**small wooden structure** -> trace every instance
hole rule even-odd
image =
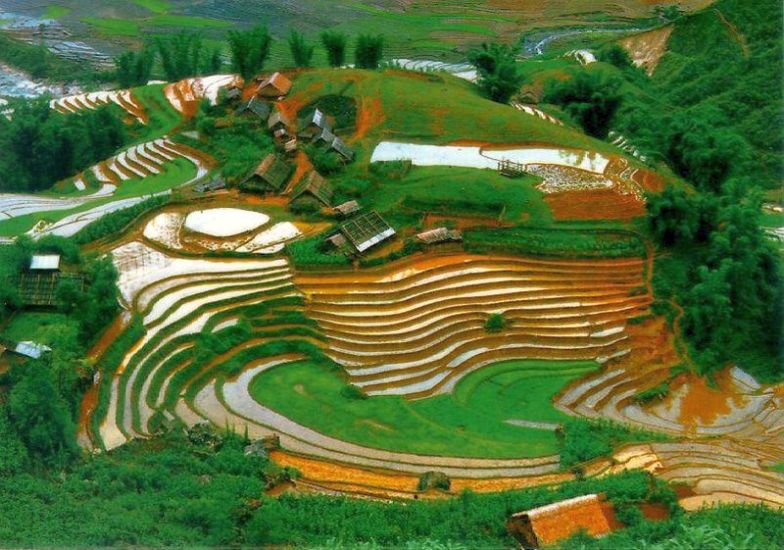
[[[84,276],[77,272],[62,270],[61,257],[55,254],[37,254],[32,256],[29,268],[20,273],[18,281],[18,290],[22,304],[26,306],[51,307],[58,306],[57,289],[60,282],[64,280],[73,280],[79,288],[84,289]]]
[[[270,116],[272,110],[270,105],[254,97],[247,101],[242,103],[235,112],[235,115],[252,114],[262,121],[267,121]]]
[[[450,230],[445,227],[439,227],[417,234],[416,239],[425,244],[435,244],[447,242],[457,242],[462,241],[462,233],[457,230]]]
[[[500,174],[506,177],[516,178],[525,175],[525,165],[520,163],[514,162],[508,159],[504,159],[499,161],[498,162],[498,170]]]
[[[312,115],[306,119],[300,121],[299,126],[298,136],[303,139],[311,140],[315,138],[325,130],[332,132],[333,126],[329,118],[320,109],[315,109]]]
[[[356,200],[350,200],[334,207],[333,212],[339,215],[345,217],[358,211],[362,208]]]
[[[332,150],[342,157],[345,161],[349,162],[353,161],[354,157],[354,151],[348,147],[342,139],[336,136],[332,141],[329,146]]]
[[[45,354],[51,351],[51,348],[42,344],[31,341],[23,341],[17,343],[8,350],[18,355],[31,359],[39,359]]]
[[[236,84],[232,84],[225,88],[225,98],[232,101],[236,100],[241,99],[242,95],[242,88]]]
[[[351,245],[357,253],[362,253],[377,244],[392,237],[396,234],[394,229],[385,221],[377,211],[373,210],[369,210],[354,217],[340,226],[340,231]]]
[[[277,158],[273,152],[266,156],[252,174],[242,182],[246,184],[255,179],[260,180],[262,189],[269,192],[278,193],[282,192],[285,188],[292,171],[291,166],[283,160]]]
[[[284,152],[290,156],[294,156],[298,150],[298,141],[296,138],[292,138],[284,144]]]
[[[604,510],[609,504],[604,501],[604,495],[589,494],[518,513],[511,516],[507,523],[507,528],[523,547],[532,549],[551,545],[583,531],[594,537],[605,535],[613,531]]]
[[[287,95],[292,87],[292,83],[289,79],[279,72],[276,72],[262,81],[259,85],[256,92],[257,96],[267,98],[275,98]]]
[[[274,134],[280,130],[284,130],[288,136],[288,129],[291,125],[291,122],[285,114],[278,110],[275,110],[269,117],[267,122],[268,124],[268,129]]]
[[[336,137],[329,128],[324,128],[312,138],[312,142],[317,145],[324,144],[322,145],[331,146],[331,144],[336,138]]]
[[[201,183],[194,186],[194,192],[201,193],[214,192],[225,189],[227,187],[226,182],[222,177],[218,176],[208,182]]]
[[[330,206],[334,192],[328,181],[315,171],[311,170],[295,185],[291,195],[291,201],[295,200],[305,194],[309,194],[315,198],[325,206]]]

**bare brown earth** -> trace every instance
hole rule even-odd
[[[618,42],[626,49],[635,65],[644,68],[648,75],[652,75],[656,68],[662,56],[666,51],[669,38],[674,28],[673,24],[667,26],[637,34],[622,39]]]

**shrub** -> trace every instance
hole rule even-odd
[[[502,331],[507,326],[507,322],[502,313],[494,313],[489,315],[484,325],[486,332],[491,333],[497,333]]]
[[[398,161],[388,161],[371,163],[369,167],[370,172],[380,178],[387,180],[401,180],[410,170],[412,165],[411,161],[396,160]]]

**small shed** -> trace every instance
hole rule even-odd
[[[219,176],[208,182],[198,184],[194,186],[194,191],[198,193],[202,193],[213,192],[220,190],[226,189],[227,186],[225,180]]]
[[[30,270],[38,272],[50,272],[59,271],[61,258],[60,255],[52,254],[36,254],[32,256],[30,264]]]
[[[262,81],[257,88],[257,95],[261,97],[274,98],[287,95],[292,87],[292,83],[289,79],[279,72],[276,72]]]
[[[314,197],[320,202],[326,206],[330,206],[334,192],[328,181],[315,171],[309,171],[295,186],[291,194],[291,200],[294,200],[305,194],[308,194]]]
[[[320,109],[315,109],[311,116],[305,119],[300,121],[298,136],[304,139],[313,139],[323,132],[325,130],[332,131],[333,126],[326,115]]]
[[[13,352],[22,356],[33,359],[38,359],[46,353],[51,351],[51,348],[42,344],[30,341],[25,341],[15,344],[17,345],[13,348]]]
[[[278,110],[276,110],[269,116],[268,123],[268,128],[271,132],[275,133],[280,130],[288,132],[288,128],[291,126],[291,122],[285,114]]]
[[[604,495],[590,494],[550,504],[512,515],[507,523],[507,527],[510,532],[524,548],[539,548],[543,546],[548,546],[568,538],[581,531],[585,531],[591,536],[596,537],[605,535],[613,531],[604,509],[610,504],[604,502]]]
[[[447,242],[457,242],[462,241],[462,233],[457,230],[450,230],[445,227],[439,227],[417,234],[416,239],[425,244],[435,244]]]
[[[242,88],[234,84],[233,84],[225,88],[225,97],[229,100],[235,101],[233,100],[241,99],[242,95]]]
[[[291,173],[291,168],[289,164],[278,158],[274,153],[270,153],[258,166],[254,172],[246,180],[246,182],[257,177],[262,182],[264,187],[271,192],[280,193],[285,187]]]
[[[390,238],[395,235],[395,231],[381,216],[376,210],[369,210],[354,217],[340,226],[340,231],[358,253],[362,253],[377,244]]]
[[[242,103],[235,112],[235,115],[252,114],[261,120],[267,121],[272,110],[270,105],[254,97],[247,101]]]
[[[285,153],[291,156],[295,155],[298,149],[298,141],[296,138],[292,138],[284,144],[284,149]]]
[[[349,162],[353,161],[354,157],[354,151],[348,147],[342,139],[338,137],[334,137],[334,138],[330,144],[330,148],[341,156],[345,161]]]
[[[343,216],[347,216],[360,210],[361,206],[359,204],[356,200],[350,200],[339,205],[333,208],[333,211],[337,214]]]

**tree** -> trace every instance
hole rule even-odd
[[[29,454],[49,464],[63,465],[76,455],[77,449],[75,435],[75,426],[67,406],[58,390],[45,360],[29,361],[13,373],[17,378],[11,388],[8,398],[8,413],[11,424],[23,442]]]
[[[607,135],[614,115],[622,103],[622,96],[620,90],[622,83],[621,79],[616,76],[607,76],[604,72],[585,70],[581,70],[570,79],[565,81],[551,80],[546,83],[543,101],[561,106],[577,121],[589,135],[604,139]]]
[[[116,78],[120,87],[127,88],[144,85],[149,81],[155,59],[155,51],[149,47],[145,47],[142,51],[138,52],[128,51],[120,55],[115,58],[115,70]]]
[[[289,37],[288,42],[294,63],[296,67],[310,67],[315,47],[307,44],[304,35],[294,30],[292,30]]]
[[[214,48],[210,54],[205,63],[205,67],[203,72],[206,74],[215,74],[220,73],[223,65],[223,61],[220,48]]]
[[[166,78],[171,81],[176,81],[199,74],[202,67],[202,44],[201,37],[195,33],[188,33],[183,31],[179,33],[166,38],[158,38],[155,42]]]
[[[321,41],[326,51],[329,64],[332,67],[341,67],[345,64],[346,48],[347,40],[345,34],[334,31],[326,31],[321,34]]]
[[[248,31],[229,31],[228,38],[231,54],[233,69],[247,80],[259,74],[262,70],[269,55],[272,39],[266,27],[257,27]]]
[[[523,78],[517,68],[514,51],[509,46],[495,43],[491,44],[483,43],[481,48],[470,51],[468,55],[469,61],[477,69],[478,85],[484,94],[492,100],[501,103],[507,103],[512,96],[519,90],[523,82]]]
[[[718,110],[711,108],[698,108],[681,112],[670,124],[665,139],[665,154],[672,168],[681,176],[703,189],[718,192],[721,185],[734,171],[739,172],[747,163],[750,156],[748,143],[740,136],[731,130],[725,129],[725,118]]]
[[[362,34],[357,39],[355,50],[355,64],[357,68],[366,69],[376,69],[378,68],[383,55],[384,38],[380,35],[372,36],[373,35]]]
[[[601,48],[598,53],[598,60],[607,63],[611,64],[620,69],[624,69],[635,68],[632,60],[625,48],[616,43],[611,43]]]

